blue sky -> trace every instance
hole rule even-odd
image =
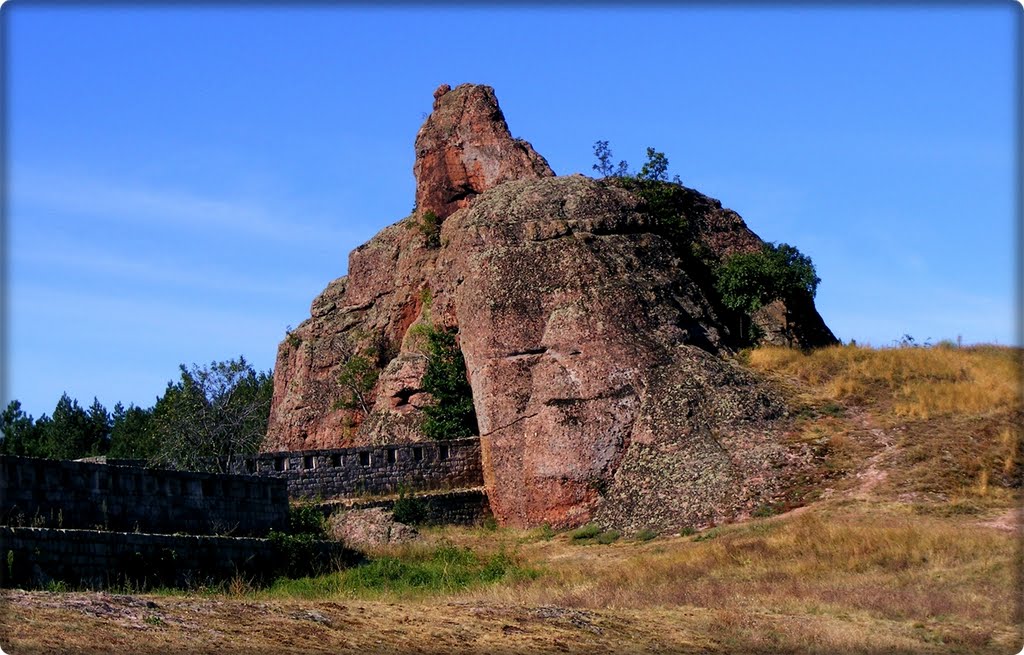
[[[885,346],[902,337],[1008,343],[1015,342],[1014,253],[1015,33],[1022,9],[1014,2],[972,7],[656,7],[635,10],[608,6],[543,8],[352,7],[39,5],[6,3],[7,57],[7,394],[35,415],[51,412],[62,391],[87,402],[152,404],[181,365],[244,356],[261,370],[270,369],[285,329],[306,319],[310,302],[329,281],[345,273],[348,253],[383,227],[408,215],[413,203],[413,141],[439,83],[477,82],[493,85],[514,135],[529,140],[559,174],[591,173],[593,142],[608,139],[615,154],[638,168],[648,145],[668,154],[671,174],[739,212],[762,239],[792,243],[814,259],[820,278],[818,309],[839,338]]]

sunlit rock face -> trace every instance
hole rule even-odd
[[[415,325],[421,323],[457,330],[481,432],[485,482],[493,512],[502,524],[572,526],[594,519],[622,529],[676,529],[729,520],[784,496],[792,479],[807,467],[810,454],[780,438],[786,409],[768,385],[726,358],[740,342],[707,279],[707,266],[734,253],[757,250],[764,245],[736,213],[691,188],[678,191],[678,210],[691,228],[685,240],[659,223],[644,201],[616,179],[596,180],[579,175],[558,177],[526,141],[513,139],[490,86],[463,85],[436,90],[434,109],[416,137],[416,213],[385,229],[350,255],[348,276],[335,281],[312,303],[311,314],[279,347],[267,450],[288,450],[420,440],[424,406],[432,401],[421,385],[427,362]],[[836,341],[808,298],[792,308],[778,303],[752,317],[769,339],[808,347]],[[380,375],[361,408],[353,406],[338,378],[351,356],[373,351]],[[429,210],[440,220],[440,234],[429,235],[422,218]],[[704,255],[700,270],[688,254],[699,248]]]

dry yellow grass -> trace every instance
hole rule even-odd
[[[650,541],[580,546],[563,533],[545,541],[538,531],[439,529],[427,531],[427,542],[449,541],[483,551],[506,548],[543,572],[539,577],[456,593],[414,597],[353,598],[339,593],[303,600],[224,594],[212,597],[118,596],[87,594],[8,594],[0,626],[4,646],[12,652],[240,652],[599,653],[603,652],[802,653],[1007,653],[1019,647],[1015,570],[1021,558],[1013,534],[968,523],[964,517],[918,517],[859,504],[838,506],[719,528],[713,538],[669,537]]]
[[[992,346],[919,348],[909,347],[876,349],[849,345],[823,348],[807,352],[779,347],[761,347],[750,352],[749,363],[754,369],[788,375],[819,389],[825,398],[857,404],[876,402],[890,403],[896,417],[925,418],[955,414],[979,414],[1019,409],[1021,400],[1020,372],[1021,354],[1019,349]]]
[[[906,515],[871,515],[859,510],[836,510],[825,515],[813,513],[721,528],[713,539],[675,537],[642,544],[626,542],[609,546],[573,546],[567,537],[521,546],[525,558],[542,566],[545,574],[534,580],[471,592],[467,595],[480,600],[590,608],[663,608],[683,605],[710,608],[766,607],[787,608],[794,613],[860,612],[879,620],[926,620],[953,616],[972,621],[989,619],[1009,623],[1014,605],[1012,575],[1018,556],[1012,535],[992,530],[965,529],[961,521]]]
[[[885,456],[886,487],[894,492],[932,492],[982,500],[1001,490],[1020,487],[1022,475],[1021,447],[1024,413],[1021,409],[1021,349],[987,346],[958,348],[945,346],[927,348],[909,347],[876,349],[856,346],[836,346],[807,352],[768,346],[749,352],[750,366],[792,387],[795,396],[812,405],[833,402],[858,410],[856,422],[849,417],[827,424],[821,417],[802,426],[805,437],[827,436],[833,451],[832,464],[853,471],[873,456]]]

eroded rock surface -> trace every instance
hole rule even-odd
[[[275,393],[265,450],[299,450],[419,439],[420,413],[407,411],[431,400],[415,391],[410,368],[387,366],[398,352],[409,350],[403,343],[411,325],[422,319],[438,250],[421,227],[428,209],[442,219],[484,191],[509,180],[554,176],[548,164],[527,142],[512,137],[491,87],[467,84],[451,89],[444,85],[435,92],[435,110],[423,124],[416,139],[417,213],[385,229],[349,256],[348,275],[334,282],[313,302],[310,318],[294,329],[280,345],[275,370]],[[369,415],[350,406],[337,380],[347,361],[371,350],[383,370],[378,388],[366,401],[374,408]],[[397,385],[400,396],[408,395],[408,408],[387,393]]]
[[[432,211],[442,220],[458,209],[467,206],[473,197],[506,181],[554,176],[553,172],[545,159],[538,154],[528,142],[512,137],[492,88],[484,85],[463,84],[453,89],[444,84],[435,91],[434,110],[420,129],[415,141],[416,155],[414,170],[416,181],[416,204],[419,211]]]
[[[689,276],[673,242],[641,211],[639,199],[614,185],[578,176],[509,183],[480,196],[471,208],[456,213],[446,221],[441,236],[449,243],[438,259],[439,298],[451,304],[459,328],[481,430],[485,478],[492,510],[503,524],[574,526],[597,514],[610,524],[623,525],[636,517],[619,509],[628,507],[651,519],[629,527],[676,528],[724,519],[780,490],[780,478],[771,468],[788,457],[776,434],[742,433],[747,424],[763,429],[784,412],[780,403],[748,373],[719,357],[730,334],[699,284]]]
[[[429,394],[421,387],[427,360],[415,324],[457,329],[481,433],[486,487],[494,514],[503,524],[573,526],[594,518],[617,528],[671,530],[729,520],[783,496],[791,480],[807,465],[808,455],[780,437],[785,408],[768,387],[726,356],[742,344],[735,315],[720,304],[710,271],[727,256],[764,246],[736,213],[691,188],[674,187],[670,219],[625,180],[557,177],[527,143],[512,139],[490,87],[464,85],[436,92],[435,109],[416,138],[417,212],[374,237],[350,255],[348,276],[333,282],[313,304],[310,316],[281,343],[275,375],[275,394],[266,449],[295,449],[417,440]],[[771,341],[811,347],[836,341],[808,298],[768,306],[752,318]],[[357,408],[337,380],[353,356],[371,356],[381,376]],[[444,220],[432,239],[422,219],[428,209]]]
[[[409,542],[417,538],[418,534],[415,528],[395,521],[391,512],[382,508],[369,508],[337,511],[328,518],[328,531],[331,538],[340,541],[350,548],[361,549]]]
[[[387,228],[349,255],[349,274],[331,283],[311,305],[311,317],[292,330],[279,346],[275,369],[274,396],[264,450],[299,450],[419,440],[418,415],[412,416],[389,393],[409,396],[410,406],[422,404],[424,397],[413,399],[419,381],[409,377],[422,374],[423,367],[388,366],[402,350],[410,325],[422,318],[427,278],[432,274],[437,250],[427,247],[412,217]],[[353,356],[367,357],[381,371],[377,386],[364,400],[373,410],[368,417],[357,404],[349,403],[349,393],[338,383],[341,372]]]

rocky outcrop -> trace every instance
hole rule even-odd
[[[429,300],[431,276],[438,251],[424,228],[423,216],[431,210],[440,220],[488,189],[514,179],[549,177],[554,175],[546,161],[526,142],[512,137],[491,87],[467,84],[451,89],[444,84],[435,91],[434,109],[417,134],[415,164],[417,213],[387,228],[350,254],[347,277],[332,282],[312,304],[310,318],[291,331],[278,348],[273,405],[264,450],[297,450],[420,440],[421,413],[412,411],[430,399],[417,391],[414,372],[421,376],[423,367],[387,366],[400,350],[411,326],[424,318],[424,300]],[[367,398],[373,409],[370,414],[346,407],[345,394],[338,384],[338,376],[353,356],[363,356],[370,350],[383,371],[377,389]]]
[[[439,300],[451,306],[471,381],[482,439],[485,479],[493,513],[505,524],[574,526],[597,514],[613,525],[644,517],[635,527],[677,528],[720,520],[759,503],[782,487],[774,465],[787,460],[787,450],[771,432],[771,422],[783,414],[782,404],[743,370],[719,357],[730,336],[712,301],[690,275],[671,238],[663,236],[637,197],[613,185],[578,176],[509,183],[480,196],[473,207],[450,216],[441,233],[448,245],[438,258]],[[745,434],[738,427],[753,425],[759,429]]]
[[[432,400],[421,384],[427,364],[416,323],[457,329],[480,429],[486,487],[494,515],[504,524],[570,526],[593,519],[624,529],[678,529],[728,520],[781,497],[807,461],[807,454],[779,437],[785,408],[766,385],[724,356],[744,343],[734,326],[756,322],[768,338],[807,347],[835,341],[808,298],[767,306],[756,317],[739,317],[723,307],[713,284],[713,269],[729,255],[764,247],[737,214],[697,191],[676,185],[656,202],[629,180],[556,177],[527,143],[512,139],[490,87],[466,85],[437,91],[434,110],[416,137],[417,213],[386,229],[351,254],[347,277],[332,283],[313,304],[310,318],[289,334],[279,349],[268,449],[291,449],[418,440],[423,407]],[[355,357],[371,358],[380,377],[357,406],[338,379]],[[439,235],[424,217],[429,210],[442,220]]]
[[[414,169],[416,181],[416,205],[419,212],[431,211],[442,219],[468,204],[477,195],[506,181],[555,176],[544,158],[537,154],[527,141],[512,138],[491,86],[464,84],[452,89],[447,85],[440,86],[435,92],[434,110],[420,129],[415,142],[416,157]]]
[[[437,250],[427,247],[413,217],[389,227],[349,255],[349,275],[334,281],[312,303],[310,317],[289,333],[279,346],[275,370],[273,402],[264,450],[301,450],[419,440],[419,414],[410,415],[410,410],[427,399],[417,394],[415,377],[423,370],[407,358],[388,366],[401,351],[411,325],[422,318],[427,290],[426,281],[432,273]],[[340,374],[355,357],[365,357],[381,372],[376,386],[362,399],[372,409],[368,416],[339,382]]]

